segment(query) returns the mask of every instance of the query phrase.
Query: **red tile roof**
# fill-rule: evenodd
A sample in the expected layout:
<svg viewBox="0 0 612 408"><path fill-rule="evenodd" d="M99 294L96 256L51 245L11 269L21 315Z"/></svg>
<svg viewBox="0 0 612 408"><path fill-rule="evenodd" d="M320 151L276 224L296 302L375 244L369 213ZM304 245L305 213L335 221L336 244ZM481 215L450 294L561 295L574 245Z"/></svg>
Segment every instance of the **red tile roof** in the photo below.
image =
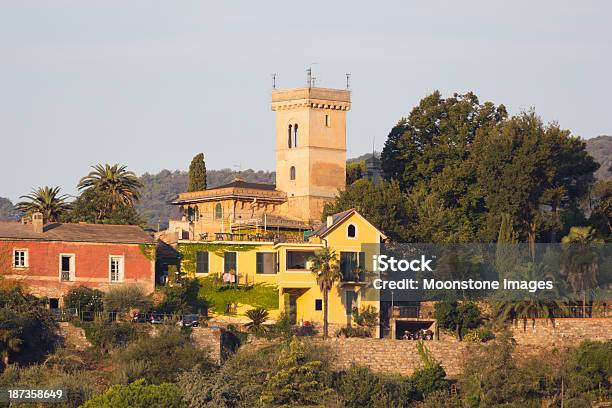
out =
<svg viewBox="0 0 612 408"><path fill-rule="evenodd" d="M142 244L155 243L155 241L151 236L138 226L128 225L91 224L63 223L52 223L45 225L42 233L36 233L31 224L23 224L19 222L0 222L0 240L14 239L52 241L85 242L108 243L135 243Z"/></svg>

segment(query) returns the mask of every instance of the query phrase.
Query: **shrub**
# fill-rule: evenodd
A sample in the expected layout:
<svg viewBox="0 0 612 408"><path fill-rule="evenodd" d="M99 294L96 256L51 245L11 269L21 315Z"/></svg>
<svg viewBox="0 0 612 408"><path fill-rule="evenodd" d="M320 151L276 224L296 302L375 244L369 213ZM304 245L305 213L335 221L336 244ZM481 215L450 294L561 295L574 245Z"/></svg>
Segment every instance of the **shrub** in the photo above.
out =
<svg viewBox="0 0 612 408"><path fill-rule="evenodd" d="M137 309L141 311L145 311L151 309L151 300L140 286L132 285L115 287L107 292L104 298L104 309L109 312L127 313L132 309Z"/></svg>
<svg viewBox="0 0 612 408"><path fill-rule="evenodd" d="M367 337L371 337L371 333L369 329L364 327L354 327L348 326L340 329L336 332L336 337L341 337L343 336L348 338L351 337L360 337L362 338Z"/></svg>
<svg viewBox="0 0 612 408"><path fill-rule="evenodd" d="M378 312L375 307L369 305L359 309L355 306L352 310L352 315L355 323L359 326L370 328L374 328L378 322Z"/></svg>
<svg viewBox="0 0 612 408"><path fill-rule="evenodd" d="M480 310L476 304L472 302L465 302L459 303L455 301L444 301L435 303L435 317L440 327L444 329L454 331L460 341L470 329L474 329L480 326L482 322L482 316Z"/></svg>
<svg viewBox="0 0 612 408"><path fill-rule="evenodd" d="M329 388L330 378L322 361L308 359L305 350L295 336L290 343L282 347L274 372L267 374L260 400L263 404L280 405L312 405L322 403L333 394L333 390Z"/></svg>
<svg viewBox="0 0 612 408"><path fill-rule="evenodd" d="M79 317L84 320L92 320L95 313L103 311L104 305L103 301L104 293L97 289L92 289L84 286L80 286L70 290L63 296L64 306L67 308L75 308L79 314Z"/></svg>
<svg viewBox="0 0 612 408"><path fill-rule="evenodd" d="M299 337L308 336L310 337L316 335L317 332L314 326L308 322L304 322L301 326L299 326L294 330L294 334Z"/></svg>
<svg viewBox="0 0 612 408"><path fill-rule="evenodd" d="M407 407L411 402L416 400L418 395L414 388L411 377L396 375L385 375L372 372L369 368L357 366L354 366L345 372L338 373L334 382L336 390L343 401L345 407Z"/></svg>
<svg viewBox="0 0 612 408"><path fill-rule="evenodd" d="M180 331L176 326L163 326L155 336L141 338L132 343L119 354L119 367L127 372L129 366L134 367L135 362L143 362L146 368L142 377L151 383L158 384L165 382L174 382L181 371L190 369L199 364L211 364L205 352L196 348L190 341L188 334Z"/></svg>
<svg viewBox="0 0 612 408"><path fill-rule="evenodd" d="M270 337L280 337L286 339L290 339L293 335L293 326L290 318L287 314L283 312L279 317L274 325L270 327L269 332Z"/></svg>
<svg viewBox="0 0 612 408"><path fill-rule="evenodd" d="M129 343L137 339L139 334L134 324L126 322L113 322L100 318L91 323L85 323L82 325L88 340L99 350L107 353L115 348L125 347Z"/></svg>
<svg viewBox="0 0 612 408"><path fill-rule="evenodd" d="M23 293L20 287L12 287L0 290L0 353L2 357L1 366L5 361L26 364L41 361L50 352L54 349L57 343L57 323L51 313L46 307L44 301L32 295Z"/></svg>
<svg viewBox="0 0 612 408"><path fill-rule="evenodd" d="M448 386L446 379L446 373L440 364L437 364L432 366L422 368L414 372L411 378L415 388L419 395L419 399L422 399L433 392L441 390L446 390Z"/></svg>
<svg viewBox="0 0 612 408"><path fill-rule="evenodd" d="M471 330L466 333L463 337L464 341L481 343L479 342L486 342L494 339L495 337L494 333L490 329L480 328L479 329Z"/></svg>
<svg viewBox="0 0 612 408"><path fill-rule="evenodd" d="M110 388L102 394L95 397L87 401L82 408L105 408L126 407L139 408L162 407L173 408L186 407L182 400L178 388L173 384L164 383L159 385L149 385L145 384L144 380L139 380L128 385L116 385Z"/></svg>

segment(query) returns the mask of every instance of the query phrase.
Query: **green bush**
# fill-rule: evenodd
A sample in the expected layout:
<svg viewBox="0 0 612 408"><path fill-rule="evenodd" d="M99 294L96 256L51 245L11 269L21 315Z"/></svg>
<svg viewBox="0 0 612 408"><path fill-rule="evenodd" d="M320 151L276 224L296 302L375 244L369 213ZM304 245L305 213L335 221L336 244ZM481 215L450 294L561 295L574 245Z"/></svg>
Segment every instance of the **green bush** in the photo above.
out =
<svg viewBox="0 0 612 408"><path fill-rule="evenodd" d="M335 378L334 385L345 406L358 408L363 407L406 407L411 406L410 403L417 400L418 394L410 377L395 375L385 375L372 372L370 368L354 366L345 372L338 373Z"/></svg>
<svg viewBox="0 0 612 408"><path fill-rule="evenodd" d="M152 303L150 298L140 286L132 285L114 287L107 292L104 298L104 309L108 312L126 313L133 309L137 309L141 311L148 311L151 307Z"/></svg>
<svg viewBox="0 0 612 408"><path fill-rule="evenodd" d="M117 322L109 321L101 318L89 323L83 323L82 326L85 332L86 337L98 350L106 353L116 348L126 347L125 346L139 337L139 333L134 324L127 322Z"/></svg>
<svg viewBox="0 0 612 408"><path fill-rule="evenodd" d="M341 337L343 336L348 338L353 337L361 337L359 338L371 337L371 333L369 329L365 327L358 326L356 327L348 326L340 329L336 332L336 337Z"/></svg>
<svg viewBox="0 0 612 408"><path fill-rule="evenodd" d="M142 408L181 408L186 406L183 402L178 388L173 384L164 383L159 385L149 385L145 384L144 380L139 380L127 385L117 385L113 386L103 393L87 401L82 408L114 408L119 407Z"/></svg>
<svg viewBox="0 0 612 408"><path fill-rule="evenodd" d="M252 321L248 323L245 326L249 332L255 334L256 336L260 336L264 335L267 331L266 325L264 327L264 322L268 319L269 313L266 309L262 308L254 308L256 309L251 309L246 312L246 316Z"/></svg>
<svg viewBox="0 0 612 408"><path fill-rule="evenodd" d="M333 390L329 387L331 378L326 370L326 366L322 361L309 359L301 343L294 337L290 343L283 346L274 371L266 376L263 392L260 397L260 401L265 404L276 405L314 405L323 403L333 394Z"/></svg>
<svg viewBox="0 0 612 408"><path fill-rule="evenodd" d="M485 342L492 340L496 337L491 330L483 328L478 328L480 329L471 330L466 333L463 337L463 341L474 342L478 343Z"/></svg>
<svg viewBox="0 0 612 408"><path fill-rule="evenodd" d="M181 371L188 370L197 365L210 364L206 352L198 349L192 344L187 333L181 331L175 326L162 326L156 335L141 338L132 343L119 354L119 369L126 371L128 367L133 370L137 362L142 362L145 369L141 374L144 379L153 384L160 384L166 382L174 382Z"/></svg>
<svg viewBox="0 0 612 408"><path fill-rule="evenodd" d="M482 316L480 310L476 304L472 302L465 302L459 303L455 301L443 301L435 303L435 310L434 314L439 326L444 329L454 332L460 340L469 330L478 328L482 323Z"/></svg>
<svg viewBox="0 0 612 408"><path fill-rule="evenodd" d="M68 291L63 297L64 304L65 308L75 308L79 314L79 317L85 320L89 320L93 319L95 313L103 311L104 306L103 299L105 293L97 289L93 289L83 286L79 286Z"/></svg>
<svg viewBox="0 0 612 408"><path fill-rule="evenodd" d="M359 326L366 327L372 329L377 325L378 321L378 312L375 307L369 305L360 309L355 306L352 310L352 314L354 322Z"/></svg>
<svg viewBox="0 0 612 408"><path fill-rule="evenodd" d="M43 300L24 292L18 287L0 289L0 368L3 364L3 360L13 363L27 364L42 361L48 353L54 350L58 340L57 331L58 327L57 323Z"/></svg>
<svg viewBox="0 0 612 408"><path fill-rule="evenodd" d="M430 394L436 391L445 390L448 388L448 384L445 378L447 374L440 364L436 364L431 366L427 366L415 371L411 377L412 382L419 395L419 399L423 399Z"/></svg>

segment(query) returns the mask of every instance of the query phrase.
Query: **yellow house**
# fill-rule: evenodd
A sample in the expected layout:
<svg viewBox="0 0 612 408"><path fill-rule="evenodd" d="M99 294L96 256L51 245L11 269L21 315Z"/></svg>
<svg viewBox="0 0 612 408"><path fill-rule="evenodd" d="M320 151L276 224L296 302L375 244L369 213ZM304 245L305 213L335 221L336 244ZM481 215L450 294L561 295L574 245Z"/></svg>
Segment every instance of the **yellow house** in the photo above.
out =
<svg viewBox="0 0 612 408"><path fill-rule="evenodd" d="M378 310L378 301L373 296L365 296L367 274L371 267L372 256L376 254L379 243L386 238L383 234L355 210L351 209L331 216L303 242L247 241L211 241L179 240L178 249L182 255L181 264L182 270L193 277L215 276L220 281L230 284L249 285L259 283L273 285L278 289L279 309L271 312L274 317L284 311L296 325L308 322L319 324L323 321L323 296L311 271L309 259L318 251L327 246L335 252L343 278L334 286L329 297L329 326L344 326L351 323L353 307L375 306Z"/></svg>

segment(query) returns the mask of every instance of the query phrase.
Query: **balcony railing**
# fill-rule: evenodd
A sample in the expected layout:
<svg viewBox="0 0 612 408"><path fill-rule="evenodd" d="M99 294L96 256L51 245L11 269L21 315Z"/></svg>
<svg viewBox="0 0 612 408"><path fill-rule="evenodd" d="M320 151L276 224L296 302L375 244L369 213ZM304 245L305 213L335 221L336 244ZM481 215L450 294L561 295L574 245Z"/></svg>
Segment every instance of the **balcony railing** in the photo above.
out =
<svg viewBox="0 0 612 408"><path fill-rule="evenodd" d="M62 271L61 274L61 281L70 281L70 272Z"/></svg>

